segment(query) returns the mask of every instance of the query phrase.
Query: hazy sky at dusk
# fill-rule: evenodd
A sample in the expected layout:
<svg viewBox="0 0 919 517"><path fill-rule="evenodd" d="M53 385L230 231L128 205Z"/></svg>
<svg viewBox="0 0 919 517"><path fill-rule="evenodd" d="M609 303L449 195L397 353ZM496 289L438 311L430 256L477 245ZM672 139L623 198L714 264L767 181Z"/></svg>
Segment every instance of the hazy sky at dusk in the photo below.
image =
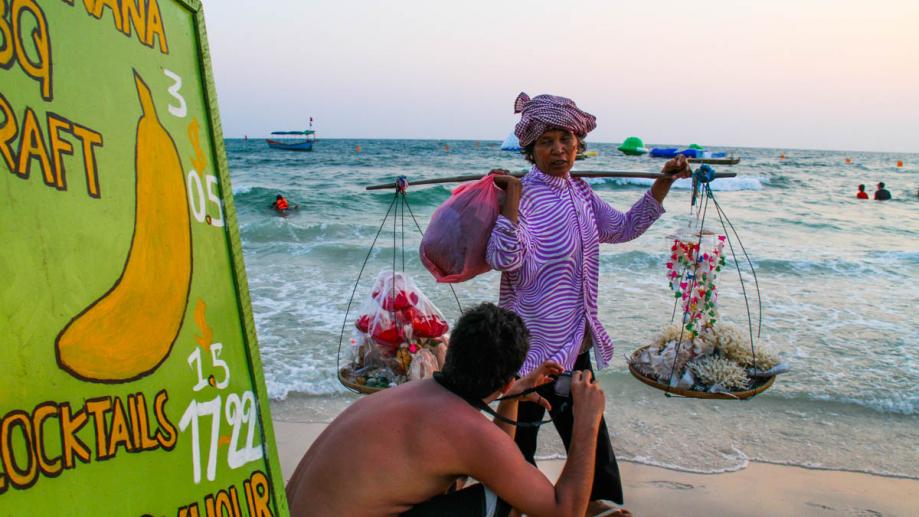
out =
<svg viewBox="0 0 919 517"><path fill-rule="evenodd" d="M320 137L471 139L502 140L517 121L512 108L517 93L550 93L570 97L598 118L598 126L587 141L618 142L633 134L654 143L919 152L919 0L778 0L749 2L700 0L628 2L592 1L381 1L273 0L269 2L205 0L205 16L225 135L233 137L266 135L270 130L303 128L311 114Z"/></svg>

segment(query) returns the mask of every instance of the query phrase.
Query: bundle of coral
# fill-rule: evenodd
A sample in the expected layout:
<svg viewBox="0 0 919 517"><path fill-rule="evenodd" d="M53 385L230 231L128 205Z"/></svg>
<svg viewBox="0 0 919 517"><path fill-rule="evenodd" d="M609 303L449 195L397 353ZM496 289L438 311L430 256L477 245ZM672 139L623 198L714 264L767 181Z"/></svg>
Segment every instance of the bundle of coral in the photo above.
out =
<svg viewBox="0 0 919 517"><path fill-rule="evenodd" d="M666 265L668 282L678 302L682 302L683 325L669 325L650 345L634 351L629 364L642 375L665 385L694 391L717 392L744 391L755 387L758 379L766 379L787 370L776 354L759 346L754 348L745 334L735 327L718 322L717 291L716 279L725 262L722 252L726 236L703 235L704 239L697 233L689 237L674 239L669 260Z"/></svg>
<svg viewBox="0 0 919 517"><path fill-rule="evenodd" d="M383 271L378 276L354 324L350 350L350 364L341 370L341 375L350 383L371 388L385 388L411 380L429 377L443 366L448 338L449 325L441 312L418 288L407 274L399 272Z"/></svg>
<svg viewBox="0 0 919 517"><path fill-rule="evenodd" d="M671 325L650 345L639 349L632 355L630 363L641 374L669 386L696 391L717 392L745 391L754 387L757 380L770 377L785 370L777 355L773 352L760 346L751 349L749 340L736 326L721 323L716 326L704 327L697 333L687 331L685 326Z"/></svg>

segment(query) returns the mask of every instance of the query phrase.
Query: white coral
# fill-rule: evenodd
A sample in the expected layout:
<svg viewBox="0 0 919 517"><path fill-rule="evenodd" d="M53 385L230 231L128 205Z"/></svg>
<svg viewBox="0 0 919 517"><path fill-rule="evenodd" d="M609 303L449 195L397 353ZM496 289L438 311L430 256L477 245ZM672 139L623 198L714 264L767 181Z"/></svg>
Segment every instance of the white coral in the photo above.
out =
<svg viewBox="0 0 919 517"><path fill-rule="evenodd" d="M740 390L748 388L749 380L743 368L731 360L720 356L709 356L690 363L689 367L694 375L703 383L710 386L719 385L729 390Z"/></svg>
<svg viewBox="0 0 919 517"><path fill-rule="evenodd" d="M752 367L754 363L754 355L746 335L733 325L720 324L717 328L716 337L716 347L727 358L745 367ZM755 348L755 360L756 368L760 370L768 370L779 364L780 360L777 354L761 346Z"/></svg>

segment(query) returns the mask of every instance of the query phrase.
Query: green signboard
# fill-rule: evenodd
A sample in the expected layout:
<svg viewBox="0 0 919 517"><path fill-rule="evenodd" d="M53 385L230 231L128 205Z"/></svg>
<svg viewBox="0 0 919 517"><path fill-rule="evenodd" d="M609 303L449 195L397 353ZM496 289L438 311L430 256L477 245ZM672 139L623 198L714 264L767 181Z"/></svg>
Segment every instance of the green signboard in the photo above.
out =
<svg viewBox="0 0 919 517"><path fill-rule="evenodd" d="M199 1L187 0L0 0L0 515L12 515L263 516L288 514L257 348Z"/></svg>

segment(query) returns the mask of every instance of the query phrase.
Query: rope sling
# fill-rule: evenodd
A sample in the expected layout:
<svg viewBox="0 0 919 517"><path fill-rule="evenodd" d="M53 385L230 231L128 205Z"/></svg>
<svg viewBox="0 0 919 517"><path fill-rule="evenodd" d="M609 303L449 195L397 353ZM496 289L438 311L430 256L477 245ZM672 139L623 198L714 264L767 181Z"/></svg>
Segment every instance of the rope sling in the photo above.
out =
<svg viewBox="0 0 919 517"><path fill-rule="evenodd" d="M383 388L368 387L351 382L342 375L341 360L341 350L350 315L357 289L368 262L391 214L392 216L392 235L393 241L391 296L395 299L397 260L401 254L401 272L405 273L405 213L407 209L410 217L419 234L423 235L423 231L414 214L409 203L407 190L409 185L406 176L399 176L393 185L395 190L393 197L363 261L349 298L340 333L336 358L336 369L338 378L342 385L353 392L366 394L378 391ZM461 303L452 284L447 284L461 314L463 310ZM393 303L388 311L391 317L395 319L395 306ZM397 245L399 236L401 239L401 246Z"/></svg>
<svg viewBox="0 0 919 517"><path fill-rule="evenodd" d="M714 235L705 228L710 203L714 206L716 214L738 276L745 307L753 372L758 371L757 362L756 340L760 338L762 326L762 301L756 271L735 227L716 198L710 184L717 177L710 165L704 164L694 171L692 177L692 193L690 203L691 220L689 226L697 238L695 244L696 256L692 256L692 247L689 255L694 262L703 263L702 243L705 235ZM677 285L687 287L684 291L676 293L671 319L671 323L675 322L679 302L683 293L689 293L689 298L682 312L680 330L666 383L660 382L641 372L632 364L636 357L651 345L637 349L627 360L631 374L646 384L663 391L667 397L676 396L709 399L749 399L771 387L775 379L775 375L754 378L749 389L733 392L725 390L703 391L679 388L674 380L678 373L677 362L684 347L689 346L694 335L684 342L684 333L693 330L692 303L702 274L687 265L679 273ZM755 337L753 317L746 284L734 246L735 241L742 252L753 279L757 302L757 319ZM718 272L725 263L724 257L720 257Z"/></svg>

